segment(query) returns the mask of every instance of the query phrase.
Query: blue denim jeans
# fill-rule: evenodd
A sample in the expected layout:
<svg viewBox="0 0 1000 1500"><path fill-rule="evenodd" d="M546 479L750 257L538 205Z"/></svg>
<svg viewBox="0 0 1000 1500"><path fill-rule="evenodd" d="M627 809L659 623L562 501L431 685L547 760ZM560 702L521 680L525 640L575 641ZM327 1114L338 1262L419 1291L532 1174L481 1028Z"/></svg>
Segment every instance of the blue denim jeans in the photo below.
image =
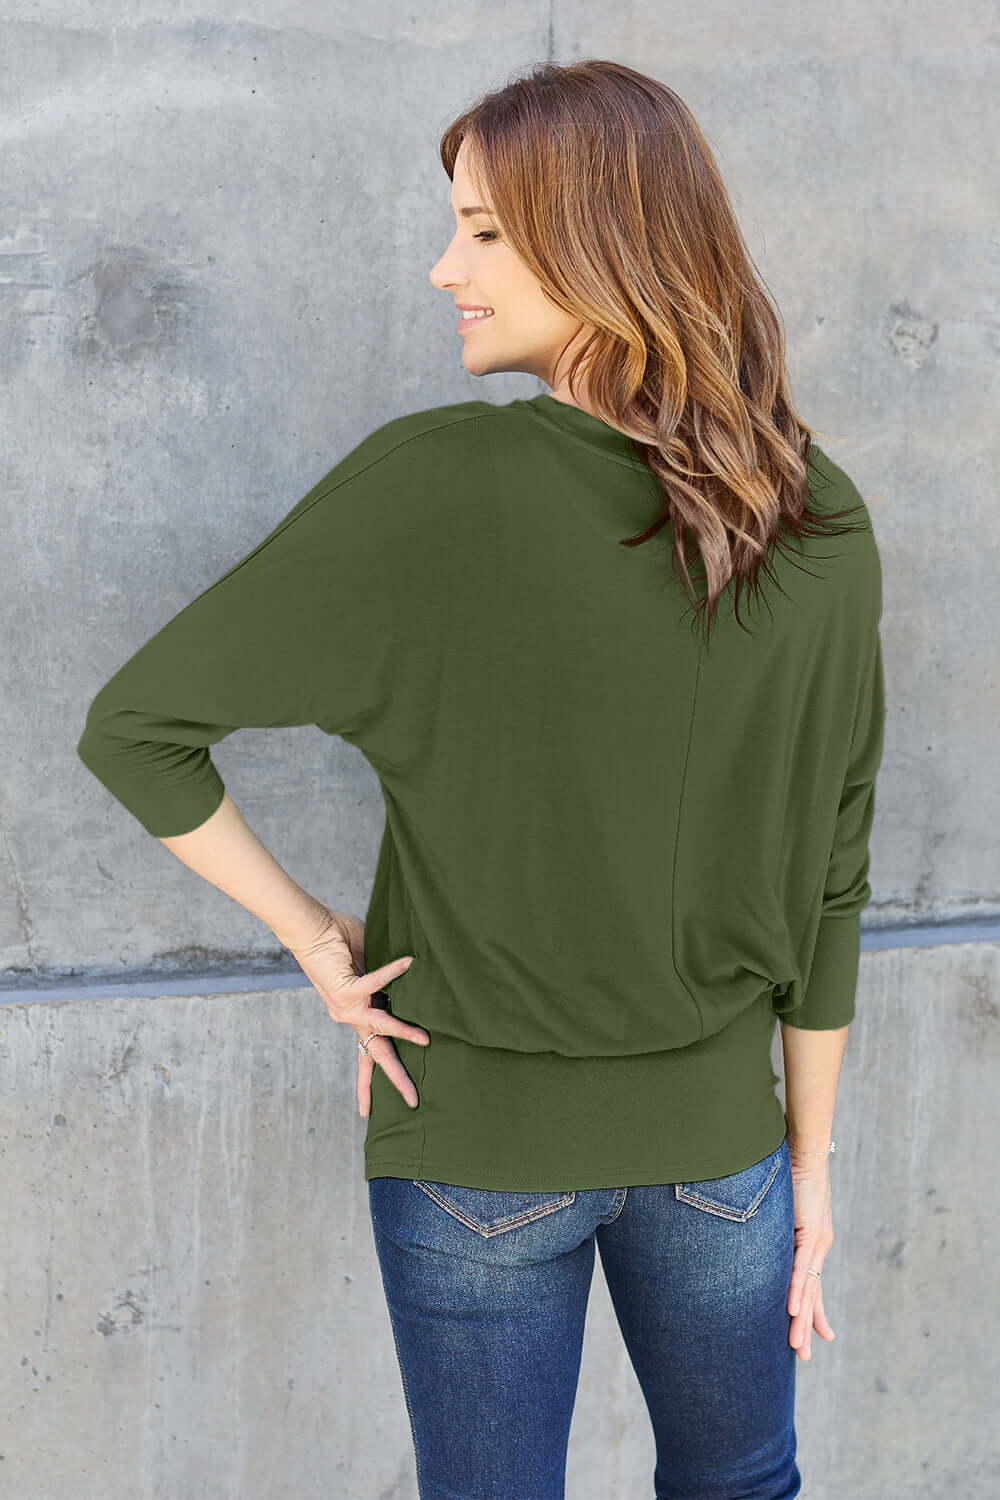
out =
<svg viewBox="0 0 1000 1500"><path fill-rule="evenodd" d="M566 1462L596 1244L620 1329L651 1419L656 1451L655 1500L789 1500L800 1493L794 1420L796 1352L788 1341L791 1320L786 1307L794 1255L794 1198L787 1139L771 1154L733 1175L701 1182L542 1192L505 1191L376 1176L367 1184L375 1242L411 1428L420 1500L564 1500Z"/></svg>

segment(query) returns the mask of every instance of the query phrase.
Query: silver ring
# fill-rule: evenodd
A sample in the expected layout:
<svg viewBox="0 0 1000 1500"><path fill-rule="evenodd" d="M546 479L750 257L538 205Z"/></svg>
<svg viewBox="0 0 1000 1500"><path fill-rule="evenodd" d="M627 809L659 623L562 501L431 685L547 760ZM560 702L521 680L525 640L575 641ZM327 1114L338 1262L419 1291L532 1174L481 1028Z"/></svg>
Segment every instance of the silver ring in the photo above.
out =
<svg viewBox="0 0 1000 1500"><path fill-rule="evenodd" d="M376 1029L369 1036L365 1038L364 1042L358 1040L358 1048L365 1056L369 1055L367 1043L371 1041L373 1037L381 1035Z"/></svg>
<svg viewBox="0 0 1000 1500"><path fill-rule="evenodd" d="M807 1269L807 1274L812 1274L818 1277L821 1277L821 1273L819 1271L811 1269Z"/></svg>

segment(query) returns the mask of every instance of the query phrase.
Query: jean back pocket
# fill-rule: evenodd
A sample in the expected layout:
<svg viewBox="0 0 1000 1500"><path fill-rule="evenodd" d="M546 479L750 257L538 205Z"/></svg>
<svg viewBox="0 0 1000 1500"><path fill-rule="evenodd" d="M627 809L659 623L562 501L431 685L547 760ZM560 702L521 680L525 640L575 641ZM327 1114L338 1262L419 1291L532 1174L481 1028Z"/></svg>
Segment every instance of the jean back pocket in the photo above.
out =
<svg viewBox="0 0 1000 1500"><path fill-rule="evenodd" d="M446 1212L470 1229L484 1237L492 1237L526 1225L572 1204L576 1197L576 1191L552 1192L535 1192L482 1189L413 1178L413 1185L425 1193Z"/></svg>
<svg viewBox="0 0 1000 1500"><path fill-rule="evenodd" d="M745 1221L756 1213L775 1180L786 1157L786 1144L784 1139L774 1151L757 1162L735 1173L722 1177L694 1182L674 1184L675 1198L698 1209L730 1220Z"/></svg>

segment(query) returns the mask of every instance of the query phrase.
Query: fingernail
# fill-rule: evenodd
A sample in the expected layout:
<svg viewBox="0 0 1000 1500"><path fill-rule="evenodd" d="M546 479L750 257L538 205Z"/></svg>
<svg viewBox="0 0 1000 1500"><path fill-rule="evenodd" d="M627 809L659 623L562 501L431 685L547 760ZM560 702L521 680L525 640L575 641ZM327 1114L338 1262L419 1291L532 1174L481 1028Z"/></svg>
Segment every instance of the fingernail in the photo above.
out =
<svg viewBox="0 0 1000 1500"><path fill-rule="evenodd" d="M794 1316L798 1314L800 1305L798 1302L793 1304L791 1311L791 1315Z"/></svg>

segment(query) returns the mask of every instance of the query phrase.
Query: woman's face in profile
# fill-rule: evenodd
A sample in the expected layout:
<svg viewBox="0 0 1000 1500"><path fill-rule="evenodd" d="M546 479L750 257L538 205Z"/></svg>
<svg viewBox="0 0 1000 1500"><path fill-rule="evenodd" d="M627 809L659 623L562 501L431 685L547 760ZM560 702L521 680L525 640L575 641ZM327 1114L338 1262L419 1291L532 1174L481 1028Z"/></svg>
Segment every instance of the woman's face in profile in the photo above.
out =
<svg viewBox="0 0 1000 1500"><path fill-rule="evenodd" d="M479 317L466 315L461 325L456 311L457 336L463 341L463 364L468 373L479 376L500 371L519 371L535 375L553 386L556 361L561 360L560 372L567 366L567 346L579 331L582 340L587 331L580 322L553 305L543 293L540 283L504 240L503 227L492 213L492 203L474 188L467 171L467 145L463 142L455 162L450 206L457 222L453 238L429 275L433 286L450 294L455 303L490 309Z"/></svg>

